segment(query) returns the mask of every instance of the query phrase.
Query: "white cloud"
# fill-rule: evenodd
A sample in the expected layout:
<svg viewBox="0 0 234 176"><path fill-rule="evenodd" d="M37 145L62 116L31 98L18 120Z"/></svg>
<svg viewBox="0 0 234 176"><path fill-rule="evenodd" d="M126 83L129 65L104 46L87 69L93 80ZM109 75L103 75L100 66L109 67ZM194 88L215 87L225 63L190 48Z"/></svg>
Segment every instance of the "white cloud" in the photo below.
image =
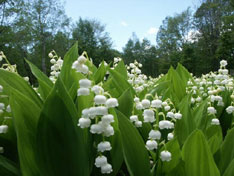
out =
<svg viewBox="0 0 234 176"><path fill-rule="evenodd" d="M158 28L154 27L150 27L148 31L147 32L148 35L156 35L158 31Z"/></svg>
<svg viewBox="0 0 234 176"><path fill-rule="evenodd" d="M121 26L123 26L125 27L129 25L124 21L121 21L120 25L121 23Z"/></svg>

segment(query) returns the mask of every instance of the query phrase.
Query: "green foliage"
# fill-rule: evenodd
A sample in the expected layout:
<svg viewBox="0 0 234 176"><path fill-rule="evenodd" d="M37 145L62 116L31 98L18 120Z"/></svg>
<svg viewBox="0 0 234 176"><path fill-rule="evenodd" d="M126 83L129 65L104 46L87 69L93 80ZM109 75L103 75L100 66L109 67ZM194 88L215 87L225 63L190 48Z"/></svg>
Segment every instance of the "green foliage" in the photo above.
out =
<svg viewBox="0 0 234 176"><path fill-rule="evenodd" d="M139 133L125 116L121 112L117 111L117 114L119 118L119 127L121 132L121 136L123 148L124 159L128 168L128 170L131 176L135 176L150 175L150 168L149 157L143 141Z"/></svg>
<svg viewBox="0 0 234 176"><path fill-rule="evenodd" d="M196 130L189 136L184 145L182 151L182 157L185 163L185 171L186 175L195 176L199 175L202 176L219 176L220 174L218 169L215 163L207 142L202 132L198 130Z"/></svg>

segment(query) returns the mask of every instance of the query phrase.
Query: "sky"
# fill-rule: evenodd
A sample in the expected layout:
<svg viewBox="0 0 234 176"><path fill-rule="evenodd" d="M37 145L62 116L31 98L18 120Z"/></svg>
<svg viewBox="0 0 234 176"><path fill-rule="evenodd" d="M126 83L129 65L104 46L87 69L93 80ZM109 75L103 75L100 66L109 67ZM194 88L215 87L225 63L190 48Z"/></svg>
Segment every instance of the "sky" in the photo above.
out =
<svg viewBox="0 0 234 176"><path fill-rule="evenodd" d="M134 32L141 41L144 37L150 40L151 44L156 45L156 35L158 30L164 19L168 16L172 16L185 10L190 6L193 10L198 4L199 0L66 0L65 5L65 10L67 15L73 19L73 21L77 21L80 17L86 19L94 19L100 21L106 28L106 32L108 32L113 42L113 48L122 51L122 49L125 45Z"/></svg>

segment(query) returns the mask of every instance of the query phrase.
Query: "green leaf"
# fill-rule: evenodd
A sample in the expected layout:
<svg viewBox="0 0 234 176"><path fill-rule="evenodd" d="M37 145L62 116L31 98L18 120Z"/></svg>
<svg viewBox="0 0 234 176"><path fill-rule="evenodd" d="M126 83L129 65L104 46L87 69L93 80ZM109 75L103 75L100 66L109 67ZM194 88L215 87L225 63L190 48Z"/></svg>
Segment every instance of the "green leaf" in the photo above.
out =
<svg viewBox="0 0 234 176"><path fill-rule="evenodd" d="M171 154L172 156L171 161L167 162L162 162L160 159L160 163L158 167L160 167L160 170L164 173L168 173L170 172L179 164L181 156L181 153L179 144L176 138L174 138L174 139L170 141L167 144L166 142L166 150L168 150ZM160 151L160 152L164 150L165 150L165 147L163 147Z"/></svg>
<svg viewBox="0 0 234 176"><path fill-rule="evenodd" d="M186 175L193 176L219 176L220 174L218 168L217 168L215 163L211 152L207 142L204 135L203 134L200 130L195 130L188 138L185 143L182 149L182 157L185 163L185 169Z"/></svg>
<svg viewBox="0 0 234 176"><path fill-rule="evenodd" d="M26 59L25 59L28 64L29 65L32 72L34 76L38 79L39 79L44 82L50 87L54 86L53 85L52 81L48 78L46 74L45 74L32 63L28 60Z"/></svg>
<svg viewBox="0 0 234 176"><path fill-rule="evenodd" d="M28 63L33 74L37 79L39 83L39 92L43 99L45 100L46 98L49 94L52 89L53 85L52 81L41 71L33 64L29 61L25 59L27 63Z"/></svg>
<svg viewBox="0 0 234 176"><path fill-rule="evenodd" d="M186 81L186 85L188 81L191 80L193 81L193 78L186 68L179 63L178 64L176 70L177 72L180 76L182 80Z"/></svg>
<svg viewBox="0 0 234 176"><path fill-rule="evenodd" d="M104 61L103 61L97 70L94 74L94 78L95 84L97 84L103 80L105 76L106 72L106 68L104 64Z"/></svg>
<svg viewBox="0 0 234 176"><path fill-rule="evenodd" d="M234 174L234 159L233 159L228 166L223 175L224 176L233 176Z"/></svg>
<svg viewBox="0 0 234 176"><path fill-rule="evenodd" d="M121 73L121 74L126 80L128 78L127 74L127 70L123 60L122 59L114 69L116 72Z"/></svg>
<svg viewBox="0 0 234 176"><path fill-rule="evenodd" d="M15 166L17 165L3 156L1 154L0 156L0 175L5 176L15 176L20 175L19 169Z"/></svg>
<svg viewBox="0 0 234 176"><path fill-rule="evenodd" d="M232 130L229 130L224 140L224 141L221 146L220 151L220 155L221 157L219 165L220 170L222 174L224 173L229 164L234 158L234 128L230 129Z"/></svg>
<svg viewBox="0 0 234 176"><path fill-rule="evenodd" d="M213 125L209 127L206 131L206 134L205 132L208 142L208 143L210 147L212 154L215 154L217 152L221 145L223 140L222 134L222 130L220 126L217 126Z"/></svg>
<svg viewBox="0 0 234 176"><path fill-rule="evenodd" d="M178 120L177 121L175 127L175 135L176 135L181 146L183 146L182 145L190 134L195 128L195 123L192 114L190 106L190 95L187 95L181 102L178 106L181 114L182 114L182 119Z"/></svg>
<svg viewBox="0 0 234 176"><path fill-rule="evenodd" d="M120 127L122 141L124 158L126 164L129 172L131 176L137 176L150 175L150 167L149 156L145 146L145 144L138 131L137 130L127 118L125 115L123 115L120 111L116 110L119 122L119 129Z"/></svg>
<svg viewBox="0 0 234 176"><path fill-rule="evenodd" d="M55 88L54 90L47 99L45 103L39 120L38 127L37 135L38 151L38 155L40 170L41 175L48 176L62 176L67 175L71 176L84 175L84 176L89 175L89 168L87 152L85 148L84 141L82 134L78 135L78 127L74 125L71 109L67 107L67 104L60 97L59 92Z"/></svg>
<svg viewBox="0 0 234 176"><path fill-rule="evenodd" d="M14 119L14 124L17 136L17 144L19 156L21 170L22 174L27 176L31 175L35 176L39 176L40 174L38 167L38 163L36 162L36 158L35 153L37 145L36 144L36 130L39 117L41 109L30 99L24 95L20 92L12 88L11 90L10 103Z"/></svg>
<svg viewBox="0 0 234 176"><path fill-rule="evenodd" d="M171 79L173 86L173 90L175 93L175 94L179 100L180 102L183 99L186 94L186 84L185 80L183 80L181 79L179 74L173 69L171 70L173 70L172 73L172 79Z"/></svg>
<svg viewBox="0 0 234 176"><path fill-rule="evenodd" d="M130 89L127 89L127 90L123 92L123 93L118 99L119 107L118 105L118 110L123 113L126 117L130 117L132 113L133 105L133 99Z"/></svg>
<svg viewBox="0 0 234 176"><path fill-rule="evenodd" d="M197 128L203 130L205 130L207 126L207 125L210 121L211 120L208 115L207 112L207 100L202 101L195 109L194 108L193 115L194 121L196 125Z"/></svg>
<svg viewBox="0 0 234 176"><path fill-rule="evenodd" d="M17 90L22 94L28 98L35 103L38 107L42 107L42 101L38 95L28 83L21 77L18 74L14 73L1 69L0 70L0 83L7 92L9 96L10 94L10 89L13 88Z"/></svg>
<svg viewBox="0 0 234 176"><path fill-rule="evenodd" d="M114 135L110 137L111 147L112 145L112 150L110 152L111 159L111 163L113 167L113 173L112 173L109 175L116 176L114 175L118 174L119 170L120 169L123 162L122 142L121 139L121 133L119 129L118 120L117 115L114 109L112 108L110 108L109 111L114 117L114 121L115 121L112 125L114 129L115 133Z"/></svg>
<svg viewBox="0 0 234 176"><path fill-rule="evenodd" d="M113 79L113 83L120 95L126 90L127 90L129 87L132 93L132 95L135 95L135 91L125 78L119 73L114 70L110 69L109 70L109 71Z"/></svg>
<svg viewBox="0 0 234 176"><path fill-rule="evenodd" d="M69 50L65 55L64 58L64 60L60 75L61 75L61 77L67 89L69 90L72 86L74 82L74 78L73 73L76 71L71 68L73 63L78 57L78 43L76 42Z"/></svg>

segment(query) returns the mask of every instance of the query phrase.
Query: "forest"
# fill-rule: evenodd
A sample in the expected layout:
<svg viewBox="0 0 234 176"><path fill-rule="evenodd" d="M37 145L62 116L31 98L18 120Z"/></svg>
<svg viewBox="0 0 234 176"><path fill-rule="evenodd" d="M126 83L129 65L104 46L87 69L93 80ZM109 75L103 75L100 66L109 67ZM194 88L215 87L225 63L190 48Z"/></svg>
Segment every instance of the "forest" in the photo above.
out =
<svg viewBox="0 0 234 176"><path fill-rule="evenodd" d="M179 62L183 65L192 73L198 76L218 69L220 60L224 59L228 61L231 74L233 74L234 62L234 0L202 0L195 10L189 7L182 12L173 16L167 16L163 21L155 38L156 42L156 46L152 45L148 39L139 40L135 33L130 36L128 41L121 51L115 50L113 46L113 42L110 36L105 29L105 24L94 19L86 19L80 18L74 21L66 15L63 4L58 0L0 0L0 49L12 64L16 64L18 72L23 76L29 76L33 82L34 78L24 59L28 59L37 66L45 73L49 75L51 65L48 54L53 50L63 58L67 50L77 41L79 54L86 50L95 65L104 60L108 63L112 62L114 57L121 57L126 64L130 63L136 60L144 65L142 69L143 73L149 76L157 76L168 71L171 65L175 67Z"/></svg>

